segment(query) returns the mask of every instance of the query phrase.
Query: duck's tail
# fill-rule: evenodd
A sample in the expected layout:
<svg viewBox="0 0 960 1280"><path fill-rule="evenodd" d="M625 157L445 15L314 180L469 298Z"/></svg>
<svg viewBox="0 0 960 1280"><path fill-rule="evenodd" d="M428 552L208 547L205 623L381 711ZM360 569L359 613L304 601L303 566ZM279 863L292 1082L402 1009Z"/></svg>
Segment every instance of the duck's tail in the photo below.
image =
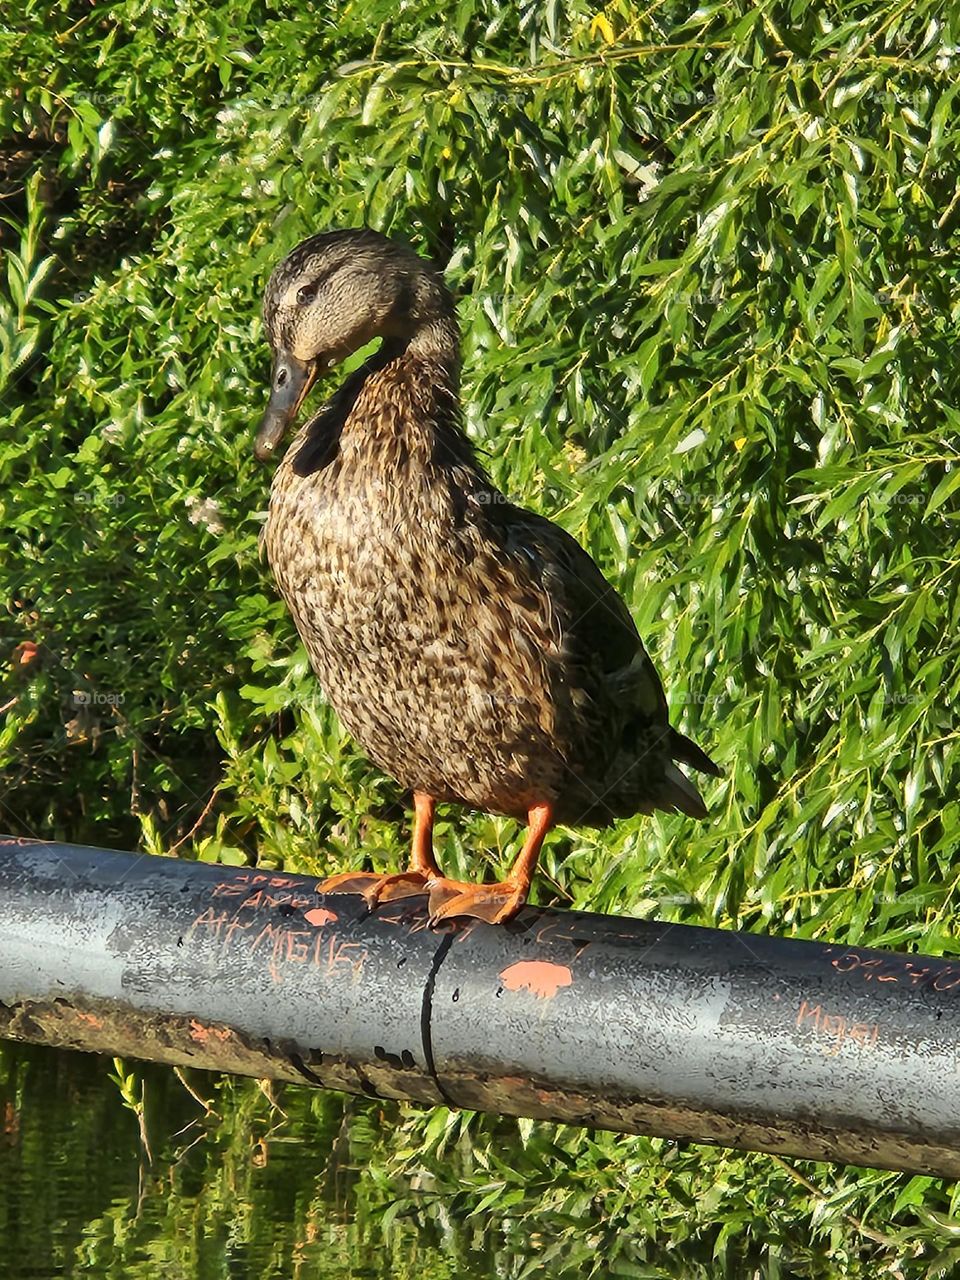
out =
<svg viewBox="0 0 960 1280"><path fill-rule="evenodd" d="M696 786L677 766L675 761L685 764L700 772L715 776L721 776L721 770L699 746L675 729L671 728L668 744L669 759L665 762L663 787L656 806L669 811L678 811L692 817L701 819L707 817L708 811Z"/></svg>

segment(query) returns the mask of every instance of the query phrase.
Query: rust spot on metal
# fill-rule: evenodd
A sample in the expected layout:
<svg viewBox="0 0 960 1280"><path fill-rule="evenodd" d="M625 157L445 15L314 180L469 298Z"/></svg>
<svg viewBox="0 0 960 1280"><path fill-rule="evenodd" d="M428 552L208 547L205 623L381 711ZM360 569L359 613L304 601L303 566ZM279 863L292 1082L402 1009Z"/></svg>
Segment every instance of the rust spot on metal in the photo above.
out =
<svg viewBox="0 0 960 1280"><path fill-rule="evenodd" d="M540 998L552 998L561 987L571 986L573 980L569 966L550 962L533 960L534 961L520 961L503 970L499 976L505 988L514 991L525 989Z"/></svg>
<svg viewBox="0 0 960 1280"><path fill-rule="evenodd" d="M304 919L309 923L319 928L337 921L339 917L335 912L323 907L318 907L304 913Z"/></svg>
<svg viewBox="0 0 960 1280"><path fill-rule="evenodd" d="M203 1024L196 1019L191 1019L189 1025L190 1037L198 1043L205 1045L211 1038L222 1043L230 1039L232 1033L230 1029Z"/></svg>

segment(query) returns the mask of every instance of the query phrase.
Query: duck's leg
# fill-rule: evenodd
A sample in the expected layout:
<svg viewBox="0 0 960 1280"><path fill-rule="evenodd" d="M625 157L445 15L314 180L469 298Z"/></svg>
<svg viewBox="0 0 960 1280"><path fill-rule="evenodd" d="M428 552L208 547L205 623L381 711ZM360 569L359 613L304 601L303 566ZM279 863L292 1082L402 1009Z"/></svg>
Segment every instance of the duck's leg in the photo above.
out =
<svg viewBox="0 0 960 1280"><path fill-rule="evenodd" d="M552 805L544 804L530 808L528 815L528 833L522 849L505 880L495 884L474 884L449 880L439 877L428 881L430 919L432 924L454 917L471 917L494 924L509 920L525 902L544 839L553 825Z"/></svg>
<svg viewBox="0 0 960 1280"><path fill-rule="evenodd" d="M405 872L385 875L371 872L345 872L329 877L318 886L318 891L325 894L346 893L361 894L371 907L379 903L427 893L427 882L442 877L433 855L432 840L435 805L434 797L421 792L414 792L415 812L410 865Z"/></svg>
<svg viewBox="0 0 960 1280"><path fill-rule="evenodd" d="M407 871L384 878L384 883L378 895L378 901L386 901L425 893L428 881L442 874L436 862L433 851L433 829L436 803L433 797L425 793L414 792L415 810L410 865Z"/></svg>

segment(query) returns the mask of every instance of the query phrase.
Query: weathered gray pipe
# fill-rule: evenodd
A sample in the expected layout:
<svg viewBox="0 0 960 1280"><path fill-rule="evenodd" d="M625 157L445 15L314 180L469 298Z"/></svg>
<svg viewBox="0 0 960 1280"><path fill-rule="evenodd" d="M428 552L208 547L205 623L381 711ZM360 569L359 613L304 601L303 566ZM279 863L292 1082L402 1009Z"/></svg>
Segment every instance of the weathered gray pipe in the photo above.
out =
<svg viewBox="0 0 960 1280"><path fill-rule="evenodd" d="M960 962L630 919L526 907L507 927L464 922L429 929L422 897L368 911L358 896L319 896L312 878L0 837L0 1036L410 1100L954 1177L960 1176Z"/></svg>

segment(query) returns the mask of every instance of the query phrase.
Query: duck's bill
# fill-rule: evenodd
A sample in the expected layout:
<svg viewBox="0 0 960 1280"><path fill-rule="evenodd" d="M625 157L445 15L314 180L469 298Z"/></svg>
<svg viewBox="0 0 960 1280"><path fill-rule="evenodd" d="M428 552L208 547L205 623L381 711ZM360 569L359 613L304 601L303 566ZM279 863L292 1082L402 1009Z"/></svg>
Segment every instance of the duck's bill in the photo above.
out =
<svg viewBox="0 0 960 1280"><path fill-rule="evenodd" d="M280 352L274 362L269 403L257 432L254 450L256 458L260 461L269 460L274 454L289 424L294 420L305 397L317 376L319 362L314 361L307 363L298 360L286 352Z"/></svg>

